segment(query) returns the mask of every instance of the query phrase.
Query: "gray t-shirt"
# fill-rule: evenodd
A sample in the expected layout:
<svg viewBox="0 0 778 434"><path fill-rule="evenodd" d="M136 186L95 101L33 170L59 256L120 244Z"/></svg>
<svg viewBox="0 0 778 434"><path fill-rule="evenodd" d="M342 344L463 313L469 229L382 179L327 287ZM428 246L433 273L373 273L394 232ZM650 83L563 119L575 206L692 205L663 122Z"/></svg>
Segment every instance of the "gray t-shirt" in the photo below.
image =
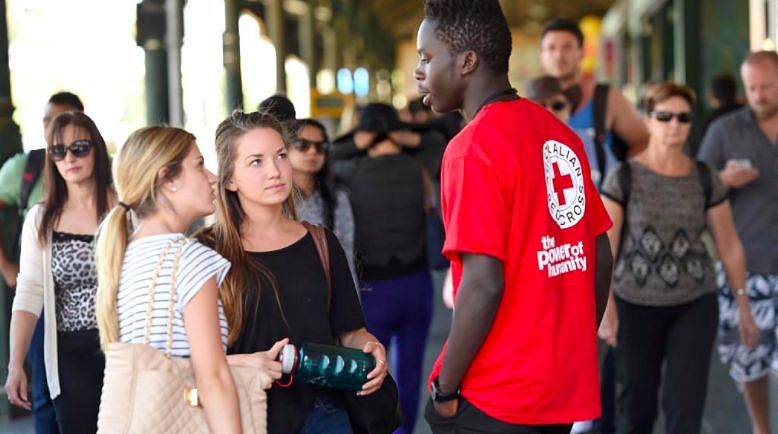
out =
<svg viewBox="0 0 778 434"><path fill-rule="evenodd" d="M759 171L759 178L741 188L733 188L730 192L730 200L737 232L744 246L749 273L778 274L778 145L778 138L768 138L759 126L750 108L746 106L723 116L712 123L702 142L699 157L719 170L723 169L729 159L748 161L751 165Z"/></svg>
<svg viewBox="0 0 778 434"><path fill-rule="evenodd" d="M625 207L624 225L614 273L615 291L619 297L630 303L648 306L671 306L687 303L707 293L715 291L715 276L712 261L701 238L706 228L706 210L727 199L727 188L719 179L716 171L710 167L711 189L710 201L706 203L704 188L696 164L688 176L670 177L655 173L632 159L624 164L629 164L631 169L631 184L628 203L624 204L624 194L619 180L621 164L612 170L603 184L602 194Z"/></svg>

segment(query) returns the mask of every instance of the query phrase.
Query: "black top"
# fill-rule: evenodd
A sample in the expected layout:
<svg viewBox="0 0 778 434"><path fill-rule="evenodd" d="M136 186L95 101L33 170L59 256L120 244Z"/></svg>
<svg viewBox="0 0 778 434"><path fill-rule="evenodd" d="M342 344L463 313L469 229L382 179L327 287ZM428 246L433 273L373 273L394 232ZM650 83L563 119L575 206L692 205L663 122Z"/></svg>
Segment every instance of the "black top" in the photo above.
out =
<svg viewBox="0 0 778 434"><path fill-rule="evenodd" d="M397 154L366 158L360 162L349 184L351 192L350 196L355 223L355 252L361 266L360 276L363 280L372 281L396 278L422 270L425 266L425 240L424 185L421 166L414 158L404 154Z"/></svg>
<svg viewBox="0 0 778 434"><path fill-rule="evenodd" d="M249 353L268 350L276 341L289 336L291 343L309 342L327 344L336 344L338 335L364 327L364 320L361 307L344 251L334 234L327 229L327 238L331 265L332 283L332 296L331 307L326 306L328 293L324 272L311 235L307 234L291 245L276 251L264 252L248 252L251 259L258 261L270 271L277 281L278 299L268 281L258 276L252 280L260 282L260 293L258 299L256 286L247 290L243 328L237 340L227 352L231 354ZM297 433L303 425L317 393L328 393L328 391L294 381L290 387L283 388L275 384L268 392L268 432L276 434Z"/></svg>

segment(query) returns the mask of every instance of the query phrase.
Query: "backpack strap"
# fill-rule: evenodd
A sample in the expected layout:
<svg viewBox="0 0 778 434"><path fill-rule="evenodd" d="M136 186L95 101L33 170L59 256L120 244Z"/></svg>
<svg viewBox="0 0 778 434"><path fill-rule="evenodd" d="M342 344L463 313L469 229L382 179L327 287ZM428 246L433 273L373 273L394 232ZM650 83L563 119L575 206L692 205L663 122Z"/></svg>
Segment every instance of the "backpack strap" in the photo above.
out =
<svg viewBox="0 0 778 434"><path fill-rule="evenodd" d="M46 149L37 149L29 152L28 157L23 174L17 204L19 220L15 232L12 246L11 255L14 261L18 261L20 249L21 235L25 212L28 206L29 198L34 187L41 174L46 154Z"/></svg>
<svg viewBox="0 0 778 434"><path fill-rule="evenodd" d="M325 274L327 289L327 303L328 311L331 307L332 291L332 279L331 272L329 251L326 231L322 225L313 225L306 221L302 221L301 223L312 236L319 258Z"/></svg>
<svg viewBox="0 0 778 434"><path fill-rule="evenodd" d="M710 206L712 197L712 189L713 187L712 176L710 168L707 164L701 161L696 160L697 172L701 183L703 187L705 202L705 207L706 209Z"/></svg>
<svg viewBox="0 0 778 434"><path fill-rule="evenodd" d="M617 255L620 254L624 244L625 236L628 232L628 221L627 217L628 209L628 204L630 199L632 180L632 176L630 163L628 161L624 161L620 166L617 173L619 186L622 193L622 224L618 249Z"/></svg>
<svg viewBox="0 0 778 434"><path fill-rule="evenodd" d="M630 198L631 190L632 178L631 167L628 161L624 161L621 165L617 174L619 186L621 190L622 194L622 206L626 212L626 209Z"/></svg>
<svg viewBox="0 0 778 434"><path fill-rule="evenodd" d="M610 88L608 84L600 83L596 85L593 98L593 112L594 134L594 146L599 170L601 174L598 187L600 187L604 181L606 173L605 171L606 157L604 146L607 134L606 125L607 99Z"/></svg>
<svg viewBox="0 0 778 434"><path fill-rule="evenodd" d="M45 149L37 149L29 152L24 171L17 204L19 209L20 215L23 214L28 205L29 198L33 188L41 173L45 159L46 151Z"/></svg>

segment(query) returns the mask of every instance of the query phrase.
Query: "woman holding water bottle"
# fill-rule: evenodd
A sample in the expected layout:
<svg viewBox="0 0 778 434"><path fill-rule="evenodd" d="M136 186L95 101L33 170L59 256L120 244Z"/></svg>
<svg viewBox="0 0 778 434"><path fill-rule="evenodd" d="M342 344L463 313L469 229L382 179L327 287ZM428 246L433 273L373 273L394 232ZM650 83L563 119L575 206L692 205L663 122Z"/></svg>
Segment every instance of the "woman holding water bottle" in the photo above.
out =
<svg viewBox="0 0 778 434"><path fill-rule="evenodd" d="M345 392L367 395L377 391L387 374L385 350L374 336L366 331L361 308L345 254L333 232L326 231L327 255L320 255L314 232L295 220L293 174L287 155L289 141L281 124L271 115L236 111L219 125L216 132L216 145L219 173L217 208L217 223L200 234L200 240L213 247L233 264L220 290L229 325L229 351L233 356L280 348L279 344L287 338L294 344L310 343L332 345L338 344L368 353L375 358L375 368L368 373L366 382L358 392ZM348 413L344 409L343 393L334 389L315 386L285 376L268 393L268 431L274 433L352 433ZM282 370L279 362L265 360L273 369ZM329 256L329 270L324 270L322 256ZM266 358L274 357L277 351L263 353Z"/></svg>

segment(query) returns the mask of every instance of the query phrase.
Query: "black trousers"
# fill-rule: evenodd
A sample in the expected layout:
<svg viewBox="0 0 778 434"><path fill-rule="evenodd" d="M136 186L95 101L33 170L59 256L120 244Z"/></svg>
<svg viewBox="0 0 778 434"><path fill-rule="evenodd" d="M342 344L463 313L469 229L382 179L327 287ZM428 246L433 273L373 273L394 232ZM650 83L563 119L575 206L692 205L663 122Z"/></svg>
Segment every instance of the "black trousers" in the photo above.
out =
<svg viewBox="0 0 778 434"><path fill-rule="evenodd" d="M434 434L478 434L483 433L506 434L569 434L573 424L553 425L520 425L510 424L493 418L479 410L463 398L460 398L458 412L452 417L442 417L434 408L432 401L428 399L425 411L425 418Z"/></svg>
<svg viewBox="0 0 778 434"><path fill-rule="evenodd" d="M105 363L104 355L100 347L98 330L84 330L86 331L64 332L58 332L58 354L60 394L54 401L54 407L61 434L94 434L97 430L97 418L103 382Z"/></svg>
<svg viewBox="0 0 778 434"><path fill-rule="evenodd" d="M662 397L662 408L666 418L665 434L699 434L706 395L710 361L718 320L718 308L716 295L712 293L703 296L687 304L667 307L653 307L636 305L617 298L619 325L618 341L620 362L624 378L624 388L622 392L621 426L619 432L626 434L651 434L658 410L658 394L661 383Z"/></svg>

